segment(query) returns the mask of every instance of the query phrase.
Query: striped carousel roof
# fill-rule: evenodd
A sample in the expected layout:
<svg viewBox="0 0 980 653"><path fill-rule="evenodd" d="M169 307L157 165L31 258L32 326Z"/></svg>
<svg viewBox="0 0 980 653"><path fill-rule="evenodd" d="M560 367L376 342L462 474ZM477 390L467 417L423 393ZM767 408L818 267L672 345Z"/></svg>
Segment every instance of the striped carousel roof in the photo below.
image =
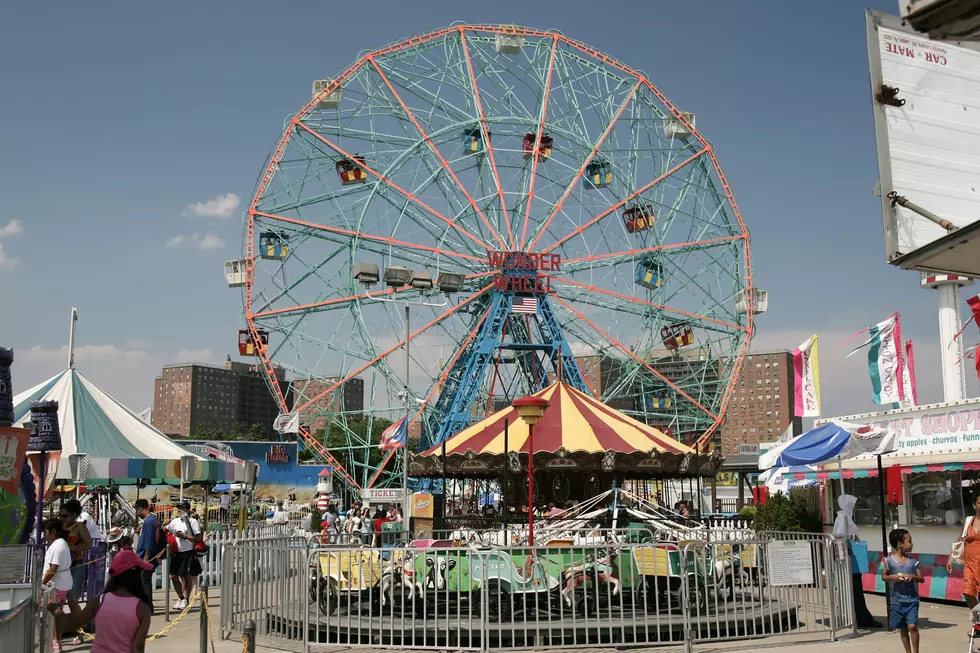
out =
<svg viewBox="0 0 980 653"><path fill-rule="evenodd" d="M693 449L666 435L657 429L616 411L597 400L566 384L557 382L533 395L547 400L550 404L534 427L534 452L550 452L559 451L597 453L608 451L624 453L655 451L676 454L694 453ZM448 439L446 443L446 455L471 451L475 453L504 454L504 424L508 423L508 446L510 451L528 452L528 424L518 416L517 408L509 407L489 416ZM420 455L425 456L439 454L442 450L442 445L437 445Z"/></svg>

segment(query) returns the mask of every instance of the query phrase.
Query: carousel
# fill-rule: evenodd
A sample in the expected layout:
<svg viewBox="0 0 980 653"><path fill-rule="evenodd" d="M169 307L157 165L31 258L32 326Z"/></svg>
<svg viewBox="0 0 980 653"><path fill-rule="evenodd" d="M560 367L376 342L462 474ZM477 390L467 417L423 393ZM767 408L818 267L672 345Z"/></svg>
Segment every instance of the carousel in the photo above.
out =
<svg viewBox="0 0 980 653"><path fill-rule="evenodd" d="M409 473L413 478L427 479L444 488L443 497L461 494L456 489L462 485L466 496L477 497L474 503L489 503L484 497L495 495L494 489L499 487L503 516L526 511L531 503L539 511L547 505L568 514L579 511L583 506L596 504L596 498L627 494L644 503L666 506L672 498L679 498L684 481L692 485L702 478L714 477L723 460L715 453L701 453L656 429L615 410L564 382L557 382L474 424L436 446L410 456ZM458 527L459 518L446 522ZM486 513L475 518L486 520Z"/></svg>

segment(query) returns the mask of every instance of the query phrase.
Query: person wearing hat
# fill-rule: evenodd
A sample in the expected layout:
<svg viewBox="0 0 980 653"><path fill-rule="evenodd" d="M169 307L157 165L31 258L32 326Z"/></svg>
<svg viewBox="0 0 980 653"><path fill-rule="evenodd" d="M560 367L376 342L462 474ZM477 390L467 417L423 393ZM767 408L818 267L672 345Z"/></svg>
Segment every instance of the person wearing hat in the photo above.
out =
<svg viewBox="0 0 980 653"><path fill-rule="evenodd" d="M193 597L197 578L203 571L194 546L203 540L203 534L199 521L190 514L191 506L187 500L179 504L181 515L172 520L166 529L176 538L178 545L178 552L171 560L172 569L171 574L172 584L178 596L178 601L173 605L173 610L183 610L187 608L189 600Z"/></svg>
<svg viewBox="0 0 980 653"><path fill-rule="evenodd" d="M152 568L150 564L142 560L132 550L122 550L114 558L109 569L109 577L104 592L98 600L89 601L84 610L65 615L50 605L49 610L54 614L57 632L73 631L85 624L94 622L97 635L89 653L143 653L146 639L151 620L151 613L142 580L143 572Z"/></svg>

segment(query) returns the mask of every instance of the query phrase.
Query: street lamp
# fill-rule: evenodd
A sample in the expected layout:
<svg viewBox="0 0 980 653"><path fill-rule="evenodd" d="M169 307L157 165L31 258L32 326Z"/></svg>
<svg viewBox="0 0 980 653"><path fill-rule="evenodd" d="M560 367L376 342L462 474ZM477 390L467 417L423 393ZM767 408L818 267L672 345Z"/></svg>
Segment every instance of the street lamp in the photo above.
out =
<svg viewBox="0 0 980 653"><path fill-rule="evenodd" d="M529 546L533 546L533 535L534 505L533 501L534 491L534 480L533 455L534 451L533 438L533 427L549 406L549 402L541 397L529 396L514 401L511 405L517 409L519 417L528 424L528 496L529 518L529 537L528 542Z"/></svg>
<svg viewBox="0 0 980 653"><path fill-rule="evenodd" d="M462 290L463 278L461 274L441 272L435 282L426 270L412 270L406 267L390 266L381 274L378 265L358 262L352 266L352 275L356 281L368 288L382 279L392 292L392 298L369 294L366 299L378 301L405 304L405 364L404 395L405 411L403 427L405 431L405 441L403 445L403 489L402 514L406 529L410 526L411 510L408 477L409 456L408 443L408 428L411 412L411 402L409 393L410 373L410 304L423 306L438 307L446 306L448 302L436 303L424 301L410 301L395 299L394 290L398 288L410 287L422 296L429 294L435 285L445 296Z"/></svg>

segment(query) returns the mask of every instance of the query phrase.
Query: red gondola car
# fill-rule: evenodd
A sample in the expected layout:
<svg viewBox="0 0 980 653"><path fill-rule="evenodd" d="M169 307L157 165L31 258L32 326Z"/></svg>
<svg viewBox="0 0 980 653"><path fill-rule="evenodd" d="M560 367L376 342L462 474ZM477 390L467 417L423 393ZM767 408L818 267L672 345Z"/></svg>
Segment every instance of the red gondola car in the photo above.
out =
<svg viewBox="0 0 980 653"><path fill-rule="evenodd" d="M536 133L527 133L523 138L522 144L523 156L525 160L530 158L533 154L537 137ZM553 145L553 139L546 134L542 134L538 151L541 158L546 159L551 157Z"/></svg>
<svg viewBox="0 0 980 653"><path fill-rule="evenodd" d="M355 184L364 183L368 177L366 170L362 167L366 162L364 157L358 154L354 154L351 159L342 159L336 162L336 170L341 183L345 186Z"/></svg>
<svg viewBox="0 0 980 653"><path fill-rule="evenodd" d="M647 203L642 205L634 205L624 210L623 215L624 222L627 232L632 233L647 230L654 226L656 222L652 206Z"/></svg>
<svg viewBox="0 0 980 653"><path fill-rule="evenodd" d="M669 351L674 351L682 347L690 345L694 343L694 334L692 326L686 322L664 326L661 330L661 337L664 345Z"/></svg>
<svg viewBox="0 0 980 653"><path fill-rule="evenodd" d="M269 335L267 331L259 330L257 332L260 342L258 346L256 346L249 329L243 329L239 331L239 340L238 345L240 355L247 356L257 356L267 348L269 340Z"/></svg>

